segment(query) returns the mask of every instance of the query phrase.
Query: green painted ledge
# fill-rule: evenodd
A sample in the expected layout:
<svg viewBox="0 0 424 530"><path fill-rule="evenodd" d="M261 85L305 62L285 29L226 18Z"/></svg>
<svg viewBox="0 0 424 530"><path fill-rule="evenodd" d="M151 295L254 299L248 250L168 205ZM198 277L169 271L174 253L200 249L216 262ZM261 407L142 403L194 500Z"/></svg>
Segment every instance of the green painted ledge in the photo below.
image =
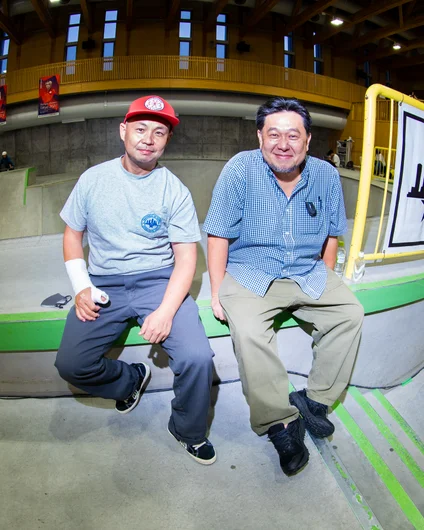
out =
<svg viewBox="0 0 424 530"><path fill-rule="evenodd" d="M0 315L0 352L44 351L58 349L64 328L66 318L68 311L58 311L49 312L6 314ZM424 299L424 274L423 274L393 280L349 286L365 308L365 315L392 309L416 302ZM199 307L200 316L209 338L229 335L228 327L215 319L211 309L209 300L202 300L197 302ZM139 327L134 323L118 340L116 345L137 345L148 343L138 335ZM288 313L284 313L278 317L277 326L281 328L293 327L299 325Z"/></svg>
<svg viewBox="0 0 424 530"><path fill-rule="evenodd" d="M34 167L30 167L26 169L26 170L24 178L24 190L23 203L24 207L26 204L26 200L27 190L28 186L32 183L33 179L35 182L35 174L36 168Z"/></svg>

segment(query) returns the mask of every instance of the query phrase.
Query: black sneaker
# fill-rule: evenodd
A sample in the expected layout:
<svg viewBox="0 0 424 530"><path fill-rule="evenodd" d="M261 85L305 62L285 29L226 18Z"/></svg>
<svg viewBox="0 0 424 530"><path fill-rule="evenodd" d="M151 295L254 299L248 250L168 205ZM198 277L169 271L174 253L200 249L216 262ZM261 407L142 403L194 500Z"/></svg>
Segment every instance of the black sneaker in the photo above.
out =
<svg viewBox="0 0 424 530"><path fill-rule="evenodd" d="M306 392L306 388L297 392L292 392L289 397L289 400L291 404L297 407L305 422L305 426L309 433L318 438L324 438L333 434L335 429L334 425L327 419L328 409L326 405L314 401L307 397Z"/></svg>
<svg viewBox="0 0 424 530"><path fill-rule="evenodd" d="M216 460L216 453L214 448L211 442L207 438L199 444L191 445L184 442L178 439L168 428L168 432L180 443L191 457L199 463L205 465L209 465L213 464Z"/></svg>
<svg viewBox="0 0 424 530"><path fill-rule="evenodd" d="M149 366L144 363L133 363L132 365L139 373L139 380L137 385L135 389L129 397L125 400L120 401L116 401L116 409L119 413L124 414L128 413L134 409L138 404L142 395L150 380L151 372Z"/></svg>
<svg viewBox="0 0 424 530"><path fill-rule="evenodd" d="M283 471L286 475L291 476L297 473L307 464L309 457L309 453L304 442L305 430L304 421L300 417L289 423L285 428L283 424L278 424L271 427L268 431L268 436L279 454L280 460L280 465Z"/></svg>

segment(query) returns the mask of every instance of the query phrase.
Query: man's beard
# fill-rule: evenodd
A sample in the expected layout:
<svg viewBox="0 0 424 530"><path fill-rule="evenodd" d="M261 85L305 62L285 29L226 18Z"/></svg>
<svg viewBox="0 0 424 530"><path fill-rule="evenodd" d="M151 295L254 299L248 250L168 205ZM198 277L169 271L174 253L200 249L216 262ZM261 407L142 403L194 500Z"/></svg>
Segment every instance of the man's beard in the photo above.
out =
<svg viewBox="0 0 424 530"><path fill-rule="evenodd" d="M305 166L306 162L306 157L301 163L288 168L279 167L268 163L269 167L275 172L277 173L288 174L300 169L300 172L302 172Z"/></svg>
<svg viewBox="0 0 424 530"><path fill-rule="evenodd" d="M302 164L291 166L293 167L287 168L282 168L275 165L269 164L268 164L271 169L275 172L279 173L288 174L293 172L303 165Z"/></svg>

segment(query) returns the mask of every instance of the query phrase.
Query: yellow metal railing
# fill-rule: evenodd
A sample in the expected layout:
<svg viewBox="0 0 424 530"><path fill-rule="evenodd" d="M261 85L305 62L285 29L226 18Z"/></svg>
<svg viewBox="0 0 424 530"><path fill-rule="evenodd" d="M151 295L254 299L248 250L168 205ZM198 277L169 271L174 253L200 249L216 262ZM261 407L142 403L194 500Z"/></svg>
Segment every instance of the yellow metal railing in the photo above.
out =
<svg viewBox="0 0 424 530"><path fill-rule="evenodd" d="M362 247L372 178L374 173L376 148L375 143L376 124L379 114L379 108L381 96L385 97L384 104L389 103L389 109L385 109L388 113L388 118L390 126L389 139L389 144L386 149L385 184L378 232L374 252L364 255L365 261L383 260L402 257L424 255L424 251L399 252L387 255L383 252L379 252L384 215L386 205L391 166L394 166L393 131L395 122L397 118L397 107L394 102L404 102L419 109L424 111L424 104L411 97L379 84L375 84L368 89L365 96L364 115L364 131L361 168L355 217L352 237L346 271L346 278L351 279L353 274L354 264Z"/></svg>
<svg viewBox="0 0 424 530"><path fill-rule="evenodd" d="M154 80L176 80L192 82L192 86L188 83L186 88L196 88L196 81L222 82L222 89L226 91L225 84L236 83L240 85L258 85L264 87L275 87L322 96L328 99L330 104L332 99L350 104L364 98L365 87L341 80L306 72L268 64L228 59L224 60L204 57L186 57L153 55L151 56L135 56L115 57L111 59L97 58L43 65L7 72L5 81L8 86L8 94L13 97L14 102L19 101L19 93L23 99L25 94L37 90L40 77L59 74L61 86L70 88L66 93L72 93L72 85L76 85L75 92L90 91L90 83L108 82L112 83L139 80L151 80L154 85ZM233 86L226 89L235 90Z"/></svg>
<svg viewBox="0 0 424 530"><path fill-rule="evenodd" d="M373 174L372 178L376 180L385 181L386 177L388 156L389 156L389 147L375 146L374 151L374 159ZM396 160L396 149L391 149L390 159L389 172L388 178L390 183L393 183L394 175L394 171ZM393 136L391 132L390 137Z"/></svg>

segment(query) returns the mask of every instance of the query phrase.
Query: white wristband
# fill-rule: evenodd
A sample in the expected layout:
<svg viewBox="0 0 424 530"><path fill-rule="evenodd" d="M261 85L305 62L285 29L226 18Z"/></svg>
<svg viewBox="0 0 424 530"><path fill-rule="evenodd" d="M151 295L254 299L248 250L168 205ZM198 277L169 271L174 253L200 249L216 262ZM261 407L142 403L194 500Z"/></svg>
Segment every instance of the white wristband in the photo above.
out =
<svg viewBox="0 0 424 530"><path fill-rule="evenodd" d="M85 260L81 258L65 261L65 266L75 294L76 295L83 290L89 287L91 288L91 297L93 302L105 304L110 300L107 294L94 286L89 277Z"/></svg>

